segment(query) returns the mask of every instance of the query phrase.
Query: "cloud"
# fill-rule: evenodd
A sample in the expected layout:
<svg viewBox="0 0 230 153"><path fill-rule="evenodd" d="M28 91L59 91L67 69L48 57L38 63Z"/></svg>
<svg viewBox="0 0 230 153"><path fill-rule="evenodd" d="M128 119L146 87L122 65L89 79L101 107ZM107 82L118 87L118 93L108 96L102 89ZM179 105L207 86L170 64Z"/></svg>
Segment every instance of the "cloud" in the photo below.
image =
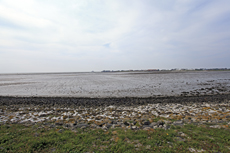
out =
<svg viewBox="0 0 230 153"><path fill-rule="evenodd" d="M230 4L229 0L213 1L207 0L203 1L195 0L153 1L149 0L144 1L116 0L118 1L95 0L71 0L67 2L59 0L40 1L36 0L1 0L0 6L0 73L9 72L22 72L85 71L109 69L131 69L189 67L187 68L202 67L230 67L230 62L227 61L226 55L229 55L230 23ZM210 64L216 59L215 64Z"/></svg>

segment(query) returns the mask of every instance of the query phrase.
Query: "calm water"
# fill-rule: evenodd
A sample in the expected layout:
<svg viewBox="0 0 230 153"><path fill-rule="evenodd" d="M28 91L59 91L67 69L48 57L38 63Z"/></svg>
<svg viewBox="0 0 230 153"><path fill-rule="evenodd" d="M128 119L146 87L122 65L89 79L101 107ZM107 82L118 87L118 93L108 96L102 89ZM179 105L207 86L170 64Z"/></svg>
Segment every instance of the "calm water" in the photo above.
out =
<svg viewBox="0 0 230 153"><path fill-rule="evenodd" d="M190 94L203 94L230 93L230 71L212 72L201 72L165 73L143 73L145 74L124 72L116 73L70 73L48 74L0 74L0 95L27 96L62 96L85 97L146 97L160 95L179 95L183 92L187 92Z"/></svg>

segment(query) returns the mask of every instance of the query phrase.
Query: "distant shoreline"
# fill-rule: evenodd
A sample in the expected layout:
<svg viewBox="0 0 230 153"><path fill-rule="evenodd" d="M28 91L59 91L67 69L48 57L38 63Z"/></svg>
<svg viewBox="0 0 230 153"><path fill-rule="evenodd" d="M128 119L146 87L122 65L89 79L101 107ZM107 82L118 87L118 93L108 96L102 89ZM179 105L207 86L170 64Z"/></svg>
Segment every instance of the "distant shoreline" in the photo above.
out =
<svg viewBox="0 0 230 153"><path fill-rule="evenodd" d="M10 73L0 73L0 75L36 75L43 74L41 75L46 74L67 74L84 73L125 73L129 72L130 73L135 73L133 74L138 73L136 74L141 73L139 74L144 73L144 74L151 73L149 74L154 73L175 73L192 72L210 72L215 71L213 72L218 71L230 71L230 69L216 69L218 70L210 69L206 69L204 70L158 70L154 71L156 70L151 71L145 70L132 70L116 71L117 70L113 71L106 72L100 71L94 71L78 72L20 72L12 73L14 72Z"/></svg>

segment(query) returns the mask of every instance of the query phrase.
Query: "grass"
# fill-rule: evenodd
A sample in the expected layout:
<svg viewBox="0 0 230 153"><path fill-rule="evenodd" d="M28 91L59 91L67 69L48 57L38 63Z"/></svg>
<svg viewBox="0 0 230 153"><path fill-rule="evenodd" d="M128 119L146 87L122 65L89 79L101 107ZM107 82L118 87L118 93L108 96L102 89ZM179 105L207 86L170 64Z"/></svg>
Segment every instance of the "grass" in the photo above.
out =
<svg viewBox="0 0 230 153"><path fill-rule="evenodd" d="M230 152L230 138L229 129L216 129L208 128L205 124L204 126L186 125L184 127L172 126L170 130L157 129L155 130L152 129L148 131L140 130L136 131L124 129L111 129L108 131L104 131L100 129L77 129L77 131L73 131L59 127L51 129L42 125L26 126L18 124L12 124L8 125L0 125L0 152L39 152L67 152L71 153L78 152L162 152L189 152L189 148L192 148L198 151L203 149L207 152Z"/></svg>

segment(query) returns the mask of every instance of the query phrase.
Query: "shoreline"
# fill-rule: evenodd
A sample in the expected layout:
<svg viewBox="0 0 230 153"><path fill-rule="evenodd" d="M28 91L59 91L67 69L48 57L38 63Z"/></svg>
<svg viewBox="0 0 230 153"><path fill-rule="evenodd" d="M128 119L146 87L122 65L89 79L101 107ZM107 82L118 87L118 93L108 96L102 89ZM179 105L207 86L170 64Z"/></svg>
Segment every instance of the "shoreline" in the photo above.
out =
<svg viewBox="0 0 230 153"><path fill-rule="evenodd" d="M79 106L90 107L112 106L137 106L149 104L155 104L159 103L163 104L180 103L178 104L199 103L205 102L212 103L221 102L230 100L230 94L216 94L214 95L210 95L188 96L170 96L148 97L123 97L117 98L119 97L98 98L78 97L34 97L12 96L0 96L0 106L21 105L30 105L39 106L44 105L49 106L70 107L74 108Z"/></svg>
<svg viewBox="0 0 230 153"><path fill-rule="evenodd" d="M58 135L67 133L76 134L86 134L90 132L99 131L112 134L110 138L108 138L110 144L117 144L119 139L125 142L131 138L127 139L122 136L119 136L119 132L130 132L134 135L139 136L146 132L146 134L153 134L157 132L164 133L165 137L161 138L162 143L169 144L166 140L172 131L175 133L171 136L170 145L179 144L182 142L187 142L189 143L192 137L187 135L191 134L191 130L194 129L200 130L202 128L206 131L215 131L228 132L230 129L230 94L223 94L221 95L215 95L190 97L186 96L174 97L142 98L138 97L126 98L77 98L55 97L6 97L0 96L0 128L6 131L11 128L21 132L20 127L24 129L31 129L29 132L30 134L32 129L32 137L36 136L43 135L45 131L50 131ZM147 145L143 143L143 145L149 149L155 144ZM193 136L194 142L197 138L197 133ZM194 148L186 148L191 152L193 152ZM215 139L220 140L217 132ZM135 149L142 145L139 144L135 145ZM3 134L4 138L9 136L7 134ZM100 132L95 136L101 137ZM50 138L49 134L46 138ZM62 143L62 139L58 141ZM187 133L184 131L188 129ZM227 137L225 141L229 140ZM155 146L159 149L158 145ZM221 134L225 136L227 134ZM205 150L209 150L207 147Z"/></svg>

